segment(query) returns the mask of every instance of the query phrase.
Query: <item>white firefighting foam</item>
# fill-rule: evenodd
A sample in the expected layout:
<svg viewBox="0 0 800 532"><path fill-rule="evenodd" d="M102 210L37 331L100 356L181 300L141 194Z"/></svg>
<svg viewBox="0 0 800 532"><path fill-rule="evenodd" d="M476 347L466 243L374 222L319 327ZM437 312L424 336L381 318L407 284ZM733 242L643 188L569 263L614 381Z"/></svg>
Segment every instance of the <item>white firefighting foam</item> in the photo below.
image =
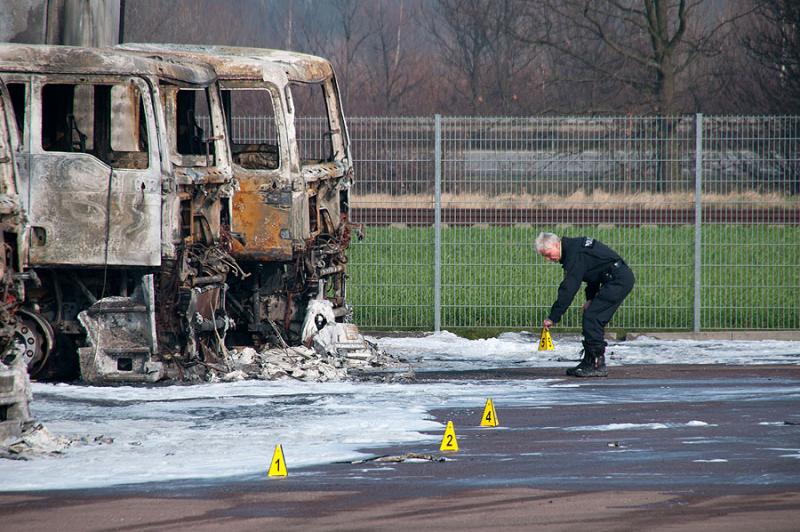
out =
<svg viewBox="0 0 800 532"><path fill-rule="evenodd" d="M39 456L27 461L0 460L0 491L82 488L183 479L218 479L264 475L275 445L282 443L290 475L299 467L365 457L359 450L401 444L414 451L436 446L443 426L428 413L435 408L472 408L479 415L488 396L499 406L542 406L604 402L717 400L714 389L697 388L689 398L676 397L672 389L614 387L607 392L587 391L582 381L557 379L477 380L445 380L409 384L374 382L343 382L309 383L289 379L269 382L259 381L140 387L99 387L34 383L33 415L54 434L79 441L57 456ZM535 338L522 334L504 334L489 340L466 340L445 332L421 338L386 338L378 340L381 348L409 359L416 370L457 370L470 368L572 365L579 346L577 340L556 340L556 351L537 353ZM610 364L659 363L799 363L800 342L735 342L659 341L644 339L610 346ZM800 398L800 389L787 383L765 391L757 382L726 390L725 399L751 399L768 393ZM699 421L682 421L703 430Z"/></svg>

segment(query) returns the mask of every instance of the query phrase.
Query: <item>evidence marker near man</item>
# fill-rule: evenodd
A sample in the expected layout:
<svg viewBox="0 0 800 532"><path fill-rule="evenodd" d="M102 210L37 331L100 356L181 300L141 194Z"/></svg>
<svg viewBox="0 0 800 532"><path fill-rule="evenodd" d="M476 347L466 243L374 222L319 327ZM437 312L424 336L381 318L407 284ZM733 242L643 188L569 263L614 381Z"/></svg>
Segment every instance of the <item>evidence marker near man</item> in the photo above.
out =
<svg viewBox="0 0 800 532"><path fill-rule="evenodd" d="M554 346L550 332L547 328L542 328L538 349L538 351L550 351L554 350Z"/></svg>

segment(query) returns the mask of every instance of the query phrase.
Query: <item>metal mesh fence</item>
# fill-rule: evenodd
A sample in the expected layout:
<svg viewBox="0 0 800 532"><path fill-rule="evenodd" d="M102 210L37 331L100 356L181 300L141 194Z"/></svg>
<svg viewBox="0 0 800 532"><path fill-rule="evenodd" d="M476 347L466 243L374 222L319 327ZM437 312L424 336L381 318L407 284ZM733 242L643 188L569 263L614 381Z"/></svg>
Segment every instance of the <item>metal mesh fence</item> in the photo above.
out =
<svg viewBox="0 0 800 532"><path fill-rule="evenodd" d="M594 236L621 253L638 278L636 286L609 326L626 330L751 329L800 329L800 132L800 117L707 117L695 116L675 117L440 118L355 118L348 119L356 180L352 193L352 221L366 225L366 240L351 245L349 299L360 327L389 329L527 328L545 318L563 274L560 267L542 260L533 250L532 241L541 230L568 236ZM580 328L580 294L560 324L562 330ZM315 135L309 134L301 142L314 142Z"/></svg>
<svg viewBox="0 0 800 532"><path fill-rule="evenodd" d="M800 202L800 119L793 117L754 118L750 117L704 117L704 141L702 195L703 219L701 323L703 328L720 329L736 328L753 329L762 328L769 329L800 328Z"/></svg>
<svg viewBox="0 0 800 532"><path fill-rule="evenodd" d="M691 255L692 231L673 230L676 215L692 205L689 191L693 129L691 119L597 118L554 118L444 119L443 124L443 218L448 225L443 242L443 327L528 327L546 317L563 273L560 267L546 262L533 251L531 243L540 230L567 236L592 235L617 250L638 274L637 292L617 314L614 322L632 328L691 327ZM580 327L580 304L574 305L561 321L561 327ZM681 294L676 297L658 298L666 292Z"/></svg>
<svg viewBox="0 0 800 532"><path fill-rule="evenodd" d="M366 239L351 246L349 270L350 279L348 297L354 304L356 321L361 327L401 329L430 329L434 322L434 232L433 227L434 189L433 122L427 118L355 118L347 121L354 153L354 173L359 176L354 185L351 199L353 221L366 225Z"/></svg>

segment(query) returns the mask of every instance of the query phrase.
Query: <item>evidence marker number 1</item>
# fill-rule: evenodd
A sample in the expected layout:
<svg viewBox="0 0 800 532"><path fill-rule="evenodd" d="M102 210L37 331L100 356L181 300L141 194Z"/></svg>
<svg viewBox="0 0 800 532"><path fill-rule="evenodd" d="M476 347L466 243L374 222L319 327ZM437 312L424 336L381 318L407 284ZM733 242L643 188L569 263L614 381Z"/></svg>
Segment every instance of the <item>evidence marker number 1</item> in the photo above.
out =
<svg viewBox="0 0 800 532"><path fill-rule="evenodd" d="M288 474L281 444L276 445L268 473L268 477L286 477Z"/></svg>

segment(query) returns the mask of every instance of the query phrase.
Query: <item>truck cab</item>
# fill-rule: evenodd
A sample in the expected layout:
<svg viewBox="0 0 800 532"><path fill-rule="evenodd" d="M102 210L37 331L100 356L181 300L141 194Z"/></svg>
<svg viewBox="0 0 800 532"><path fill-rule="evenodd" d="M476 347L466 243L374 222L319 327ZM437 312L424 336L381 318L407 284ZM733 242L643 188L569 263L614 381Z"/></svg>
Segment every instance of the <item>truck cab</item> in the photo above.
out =
<svg viewBox="0 0 800 532"><path fill-rule="evenodd" d="M6 346L22 341L30 347L29 368L33 376L67 379L81 376L86 382L154 381L167 376L168 367L214 357L229 320L224 316L226 279L234 261L220 240L221 228L231 222L232 172L216 76L208 66L148 58L120 51L60 46L0 44L0 78L5 82L16 119L19 204L28 225L15 251L24 294L9 309L16 323L13 338ZM205 128L196 120L199 114L209 117Z"/></svg>
<svg viewBox="0 0 800 532"><path fill-rule="evenodd" d="M121 48L211 64L219 78L230 139L233 172L237 183L233 201L230 229L232 254L247 274L247 278L231 280L227 307L237 326L228 334L232 343L279 346L300 344L308 304L313 298L329 301L334 320L349 320L350 309L346 301L346 255L352 228L349 222L349 194L353 173L349 142L333 68L327 60L306 54L264 49L215 46L156 44L126 44Z"/></svg>

